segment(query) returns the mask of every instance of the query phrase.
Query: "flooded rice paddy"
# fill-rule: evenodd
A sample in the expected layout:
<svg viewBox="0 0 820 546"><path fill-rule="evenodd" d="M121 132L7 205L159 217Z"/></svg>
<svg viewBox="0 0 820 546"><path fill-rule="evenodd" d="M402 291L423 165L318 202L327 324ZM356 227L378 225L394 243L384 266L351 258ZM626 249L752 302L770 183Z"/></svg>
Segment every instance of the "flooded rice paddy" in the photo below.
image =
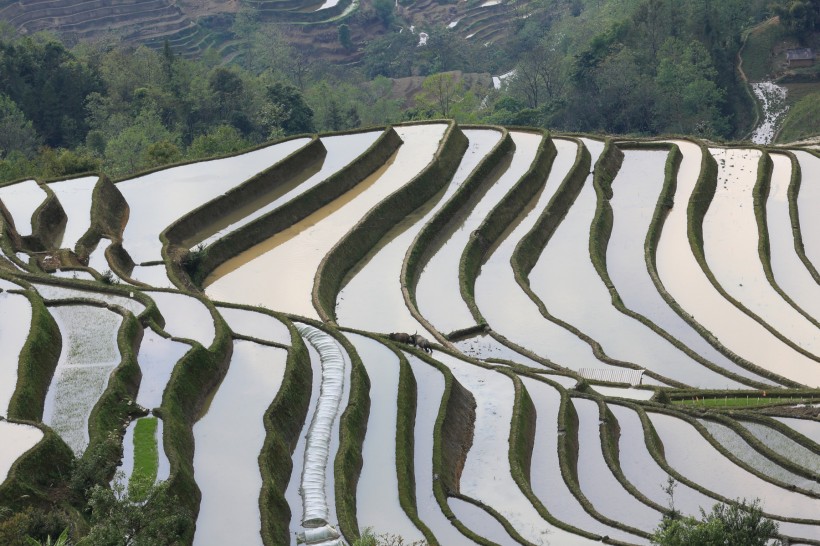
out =
<svg viewBox="0 0 820 546"><path fill-rule="evenodd" d="M77 455L82 454L89 442L88 419L94 407L107 386L110 374L119 363L120 355L117 338L122 316L103 308L85 306L50 307L51 313L58 325L62 338L62 349L55 373L45 399L43 422L53 428L66 442Z"/></svg>
<svg viewBox="0 0 820 546"><path fill-rule="evenodd" d="M61 247L73 249L77 241L89 228L91 224L92 192L98 180L97 176L92 176L50 183L49 187L54 193L66 213L67 221L63 234Z"/></svg>
<svg viewBox="0 0 820 546"><path fill-rule="evenodd" d="M773 276L778 285L794 303L799 308L817 321L820 316L820 286L813 278L795 250L795 244L789 205L788 195L792 174L792 162L788 156L781 154L770 154L773 164L773 169L768 198L766 202L766 218L768 233L770 260Z"/></svg>
<svg viewBox="0 0 820 546"><path fill-rule="evenodd" d="M17 384L19 355L29 335L32 313L30 301L24 295L1 292L0 297L0 354L2 358L0 362L0 416L6 417L8 413L8 408Z"/></svg>
<svg viewBox="0 0 820 546"><path fill-rule="evenodd" d="M623 144L623 161L597 163L606 144L601 139L552 136L557 154L535 193L487 248L477 279L466 278L458 263L476 231L534 163L542 133L511 130L514 152L477 170L505 134L496 127L458 127L468 143L433 197L392 226L345 277L335 299L337 324L305 321L318 316L312 297L321 263L331 249L357 243L349 231L394 191L411 185L439 152L447 123L395 126L402 143L397 152L351 190L260 244L220 265L203 284L206 295L222 302L213 309L195 290L174 288L168 274L186 275L170 254L162 262L160 233L176 220L290 156L309 142L305 137L225 158L160 170L115 185L130 207L123 246L137 265L123 263L119 288L66 269L54 275L39 270L40 252L21 243L46 192L32 180L0 188L0 198L15 219L3 239L3 254L25 262L28 272L2 261L0 270L0 416L21 382L31 381L30 365L54 366L25 345L30 334L56 320L62 348L48 392L30 403L46 407L42 418L79 456L89 441L88 420L121 359L119 341L133 346L142 375L122 401L152 411L174 402L166 386L195 341L204 346L185 365L214 364L231 336L227 373L221 381L211 365L195 369L210 390L194 402L204 407L193 426L173 411L157 411L158 480L178 488L170 467L191 472L202 495L193 543L234 542L262 545L262 516L283 531L271 543L296 544L297 534L339 525L344 506L354 507L357 526L415 541L429 533L442 545L475 543L581 545L610 541L646 545L670 499L663 489L670 473L685 481L675 486L675 508L695 517L719 500L758 497L792 543L820 540L818 485L820 428L815 420L777 417L792 433L764 415L756 420L731 408L666 403L667 398L708 398L726 386L759 398L793 394L792 407L816 396L814 390L791 393L778 387L820 386L817 340L819 236L814 212L820 199L820 159L795 150L797 173L787 152L772 151L772 183L764 204L770 252L761 256L758 237L764 210L753 208L760 150L748 147L711 148L719 168L702 227L705 256L714 284L698 260L688 210L705 161L699 142L677 140L683 155L673 194L662 195L668 151ZM249 204L229 211L183 244L215 243L310 191L360 157L384 132L377 129L320 137L328 153ZM290 510L262 515L259 500L262 483L258 457L269 432L286 432L293 470L275 469L273 494L283 496ZM68 216L61 246L73 246L90 224L90 197L97 177L49 183ZM44 436L40 428L0 420L0 478ZM528 279L517 279L511 261L518 243L544 219L559 220L543 249L535 249ZM558 193L583 146L606 191L596 193L592 174L582 172L577 198ZM299 406L291 421L266 432L262 418L279 392ZM411 396L413 442L404 461L398 456L399 396ZM122 474L132 474L134 418L105 431L123 445ZM103 254L118 238L112 233L92 251L89 267L103 274L124 257ZM371 334L424 332L438 340L430 352ZM162 431L188 428L196 442L188 460ZM605 260L597 268L590 252L590 236L607 235ZM612 233L593 231L595 214L612 207ZM416 286L402 286L402 274L412 264L421 272ZM418 236L433 219L447 226L429 240ZM796 208L789 209L791 174L800 174ZM440 471L455 477L458 491L441 490ZM120 330L125 310L138 316L141 326ZM476 187L463 203L453 199L468 181ZM479 313L474 317L461 291L470 288ZM416 387L399 385L400 370L411 371ZM512 433L519 434L524 453L510 454ZM437 430L461 436L460 453ZM660 230L657 248L647 247L647 236L657 226ZM363 466L350 465L343 453L361 453ZM518 409L533 408L532 418L514 422ZM224 319L231 330L218 339L215 323ZM813 408L797 407L780 415L811 415ZM18 294L32 285L45 302ZM146 297L154 301L163 319L145 310ZM604 452L602 429L617 449ZM448 369L460 386L447 391ZM576 411L562 413L562 396ZM530 465L513 477L518 460ZM364 390L353 381L367 373Z"/></svg>
<svg viewBox="0 0 820 546"><path fill-rule="evenodd" d="M391 445L385 445L385 439L396 436L399 384L399 357L388 348L373 339L354 334L347 336L354 346L366 369L370 382L370 413L362 451L363 465L357 488L357 517L359 525L365 528L370 527L376 534L389 533L397 534L409 541L423 540L423 536L407 516L399 503L395 449L390 449Z"/></svg>
<svg viewBox="0 0 820 546"><path fill-rule="evenodd" d="M39 429L31 425L14 423L6 421L0 421L0 445L2 445L2 449L0 449L0 485L5 481L12 466L24 453L34 447L44 436L43 432Z"/></svg>
<svg viewBox="0 0 820 546"><path fill-rule="evenodd" d="M20 235L30 235L32 231L32 217L35 211L45 200L47 196L46 192L33 180L27 180L10 185L0 187L0 200L11 215L15 228Z"/></svg>
<svg viewBox="0 0 820 546"><path fill-rule="evenodd" d="M206 280L207 294L213 298L231 302L265 306L311 318L319 318L310 298L313 286L313 275L294 275L293 270L316 271L322 259L336 243L368 211L383 199L407 183L431 161L446 128L443 123L396 128L403 143L391 162L338 199L325 206L290 228L222 265ZM245 289L248 285L264 285L267 289L261 292L250 293Z"/></svg>
<svg viewBox="0 0 820 546"><path fill-rule="evenodd" d="M819 329L787 303L774 289L766 277L758 250L758 226L753 205L753 192L757 176L757 167L760 157L760 152L726 149L710 149L718 164L717 190L703 221L704 250L707 262L718 283L732 297L736 299L781 334L788 333L789 339L801 348L816 356L820 355L820 344Z"/></svg>
<svg viewBox="0 0 820 546"><path fill-rule="evenodd" d="M240 155L174 167L166 171L155 172L120 182L117 187L130 206L129 220L123 235L123 245L136 263L161 259L159 234L174 221L201 205L217 197L256 174L280 161L309 142L306 137L287 141Z"/></svg>
<svg viewBox="0 0 820 546"><path fill-rule="evenodd" d="M750 317L741 312L718 292L701 268L690 248L686 208L695 186L703 158L700 148L692 142L676 141L683 155L677 181L675 204L668 214L662 230L656 256L658 273L663 285L670 295L682 308L689 319L700 324L715 336L716 340L739 356L764 369L797 382L812 386L820 386L820 368L816 362L790 348Z"/></svg>
<svg viewBox="0 0 820 546"><path fill-rule="evenodd" d="M283 379L286 356L285 350L240 340L235 342L230 366L207 411L193 427L196 448L193 461L195 477L202 493L194 544L230 543L236 541L242 544L262 544L260 535L261 517L259 510L259 497L262 486L262 477L257 463L265 438L263 415L275 397Z"/></svg>

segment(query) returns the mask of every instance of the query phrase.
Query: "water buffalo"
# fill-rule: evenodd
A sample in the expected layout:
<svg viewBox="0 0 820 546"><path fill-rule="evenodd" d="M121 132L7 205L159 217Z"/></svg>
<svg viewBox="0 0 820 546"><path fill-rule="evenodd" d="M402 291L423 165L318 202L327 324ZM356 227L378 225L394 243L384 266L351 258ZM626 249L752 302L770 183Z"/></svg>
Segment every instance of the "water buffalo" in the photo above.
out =
<svg viewBox="0 0 820 546"><path fill-rule="evenodd" d="M395 332L388 335L389 339L399 342L408 344L415 345L414 336L407 333L401 332Z"/></svg>
<svg viewBox="0 0 820 546"><path fill-rule="evenodd" d="M429 341L424 337L418 334L414 334L412 337L415 345L426 352L431 353L433 352Z"/></svg>

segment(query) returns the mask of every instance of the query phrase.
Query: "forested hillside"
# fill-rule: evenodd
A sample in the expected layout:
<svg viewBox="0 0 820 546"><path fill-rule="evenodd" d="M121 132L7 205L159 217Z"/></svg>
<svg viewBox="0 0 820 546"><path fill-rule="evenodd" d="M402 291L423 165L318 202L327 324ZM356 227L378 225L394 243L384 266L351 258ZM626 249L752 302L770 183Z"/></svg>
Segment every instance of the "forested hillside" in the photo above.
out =
<svg viewBox="0 0 820 546"><path fill-rule="evenodd" d="M526 13L508 11L488 18L506 21L503 31L490 29L487 39L477 36L483 27L467 10L499 9L489 3L428 3L367 1L331 25L334 36L311 34L312 25L283 25L259 2L228 15L231 35L241 38L228 58L215 48L206 48L197 58L182 54L168 41L152 48L107 36L68 44L52 33L23 33L8 22L0 30L0 181L29 176L58 176L100 168L116 177L169 162L230 152L283 135L317 131L330 131L409 120L451 116L460 122L540 126L564 130L646 135L691 134L714 139L743 139L755 123L754 100L736 66L745 31L777 13L782 19L779 38L812 45L820 20L820 1L789 0L772 7L767 0L697 1L682 3L671 0L542 0L526 3ZM325 58L308 39L334 46Z"/></svg>

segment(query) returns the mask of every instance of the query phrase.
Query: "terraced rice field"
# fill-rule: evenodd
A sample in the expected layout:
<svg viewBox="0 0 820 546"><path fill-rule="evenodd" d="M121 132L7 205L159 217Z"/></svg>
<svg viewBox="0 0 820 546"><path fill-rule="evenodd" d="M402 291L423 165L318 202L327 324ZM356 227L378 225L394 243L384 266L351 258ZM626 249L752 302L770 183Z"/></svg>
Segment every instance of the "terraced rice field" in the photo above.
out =
<svg viewBox="0 0 820 546"><path fill-rule="evenodd" d="M353 541L365 528L431 544L570 545L647 544L671 502L663 488L673 478L675 508L694 516L714 503L756 498L792 544L820 544L820 365L816 218L820 157L811 150L708 147L699 141L639 142L433 122L285 141L230 158L183 165L113 183L103 175L49 183L26 180L0 187L0 506L36 464L47 464L57 445L90 462L106 437L122 446L121 474L128 479L148 462L150 479L169 482L171 492L198 491L179 500L191 509L191 544L296 544L297 537L326 546ZM147 416L152 432L147 451L135 449L135 425ZM50 494L43 484L32 495Z"/></svg>

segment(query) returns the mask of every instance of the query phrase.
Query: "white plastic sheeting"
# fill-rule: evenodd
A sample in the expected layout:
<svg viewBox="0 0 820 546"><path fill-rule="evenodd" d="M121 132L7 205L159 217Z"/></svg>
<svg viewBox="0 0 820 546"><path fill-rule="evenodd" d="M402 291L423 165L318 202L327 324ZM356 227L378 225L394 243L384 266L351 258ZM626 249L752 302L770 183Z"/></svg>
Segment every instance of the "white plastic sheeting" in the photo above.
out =
<svg viewBox="0 0 820 546"><path fill-rule="evenodd" d="M331 430L340 410L340 402L343 395L345 372L345 361L341 349L332 336L314 327L303 324L295 324L300 334L316 349L320 356L322 369L320 393L315 413L307 434L304 463L301 486L303 503L303 514L302 523L304 527L312 528L327 524L328 510L326 495L326 470L331 440Z"/></svg>

